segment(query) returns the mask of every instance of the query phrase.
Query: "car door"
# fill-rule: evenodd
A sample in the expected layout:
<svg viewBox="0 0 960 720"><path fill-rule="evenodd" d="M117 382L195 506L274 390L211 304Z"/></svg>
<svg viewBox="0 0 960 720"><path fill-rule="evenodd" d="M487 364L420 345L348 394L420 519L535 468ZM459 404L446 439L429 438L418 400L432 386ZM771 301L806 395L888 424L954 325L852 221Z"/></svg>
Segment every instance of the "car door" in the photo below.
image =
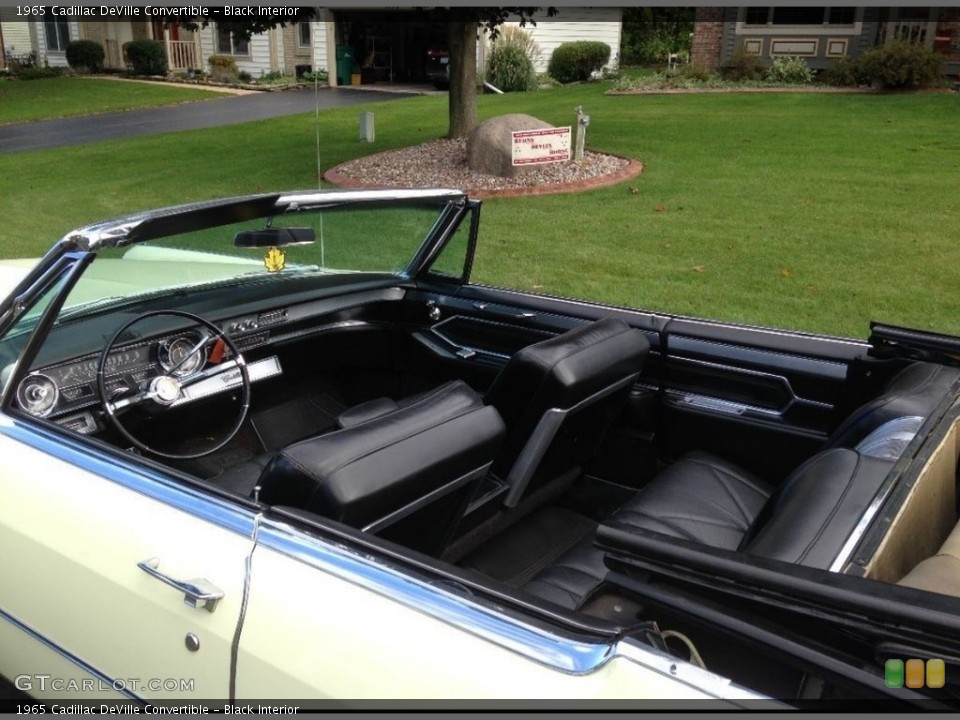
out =
<svg viewBox="0 0 960 720"><path fill-rule="evenodd" d="M474 595L472 590L431 570L429 563L393 546L363 539L358 533L297 511L275 508L258 528L258 543L252 559L248 599L237 659L236 704L283 713L285 709L342 709L345 702L448 699L499 700L522 698L556 702L558 709L572 698L667 698L695 700L723 697L758 697L730 685L728 681L607 631L606 636L560 629Z"/></svg>
<svg viewBox="0 0 960 720"><path fill-rule="evenodd" d="M0 337L0 388L5 394L0 420L0 557L0 672L33 696L59 701L99 698L198 699L228 698L230 690L231 647L239 622L246 563L252 548L254 507L235 506L178 481L165 470L125 451L89 442L50 422L16 412L11 399L18 384L18 369L28 367L87 256L59 257L30 276L0 308L3 333ZM43 402L42 392L30 400Z"/></svg>
<svg viewBox="0 0 960 720"><path fill-rule="evenodd" d="M252 512L190 490L124 459L91 450L61 436L8 417L0 418L0 493L4 499L0 517L0 610L3 644L2 672L32 696L62 701L106 697L189 700L229 698L231 645L239 621L246 561L251 549ZM168 585L161 575L223 596L217 603L185 602L185 591Z"/></svg>

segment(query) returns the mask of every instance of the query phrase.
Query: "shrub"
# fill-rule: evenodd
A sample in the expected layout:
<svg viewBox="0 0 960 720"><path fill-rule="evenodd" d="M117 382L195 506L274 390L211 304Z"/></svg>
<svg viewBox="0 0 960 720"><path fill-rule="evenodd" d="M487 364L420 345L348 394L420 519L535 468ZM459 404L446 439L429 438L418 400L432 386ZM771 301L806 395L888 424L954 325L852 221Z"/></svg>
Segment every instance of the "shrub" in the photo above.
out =
<svg viewBox="0 0 960 720"><path fill-rule="evenodd" d="M735 50L726 64L723 68L723 75L727 78L734 81L757 80L764 76L765 69L758 56L753 54L747 53L742 45Z"/></svg>
<svg viewBox="0 0 960 720"><path fill-rule="evenodd" d="M548 67L549 74L560 82L565 83L588 80L594 72L598 71L609 61L611 52L609 45L598 41L577 41L559 45L552 53Z"/></svg>
<svg viewBox="0 0 960 720"><path fill-rule="evenodd" d="M942 79L940 70L943 57L938 53L925 45L901 40L895 40L884 45L872 48L859 57L856 62L863 77L866 81L879 84L889 88L920 88L933 86L940 83Z"/></svg>
<svg viewBox="0 0 960 720"><path fill-rule="evenodd" d="M212 55L208 60L211 70L211 80L215 82L234 82L238 79L239 73L234 56L227 55Z"/></svg>
<svg viewBox="0 0 960 720"><path fill-rule="evenodd" d="M773 64L766 72L766 79L772 82L787 84L805 84L813 81L813 72L804 60L799 57L778 57L774 59Z"/></svg>
<svg viewBox="0 0 960 720"><path fill-rule="evenodd" d="M125 55L131 64L133 73L139 75L167 75L167 63L166 54L163 42L149 39L141 39L125 43Z"/></svg>
<svg viewBox="0 0 960 720"><path fill-rule="evenodd" d="M540 48L530 33L518 26L509 25L500 28L495 40L496 44L504 46L515 46L522 50L535 67L540 57L541 53Z"/></svg>
<svg viewBox="0 0 960 720"><path fill-rule="evenodd" d="M15 77L21 80L35 80L59 77L64 75L65 68L59 67L32 67L23 67L15 73Z"/></svg>
<svg viewBox="0 0 960 720"><path fill-rule="evenodd" d="M300 77L301 80L308 82L327 83L329 79L328 71L324 69L319 69L317 70L304 72Z"/></svg>
<svg viewBox="0 0 960 720"><path fill-rule="evenodd" d="M496 42L489 56L487 75L489 82L499 89L505 92L525 92L536 88L536 75L532 61L520 46Z"/></svg>
<svg viewBox="0 0 960 720"><path fill-rule="evenodd" d="M68 64L73 70L96 72L102 69L105 56L104 49L98 42L91 40L73 40L66 45L65 53Z"/></svg>
<svg viewBox="0 0 960 720"><path fill-rule="evenodd" d="M870 83L864 76L863 69L858 61L847 57L841 57L835 61L822 73L821 78L825 83L836 86L845 87L850 87Z"/></svg>

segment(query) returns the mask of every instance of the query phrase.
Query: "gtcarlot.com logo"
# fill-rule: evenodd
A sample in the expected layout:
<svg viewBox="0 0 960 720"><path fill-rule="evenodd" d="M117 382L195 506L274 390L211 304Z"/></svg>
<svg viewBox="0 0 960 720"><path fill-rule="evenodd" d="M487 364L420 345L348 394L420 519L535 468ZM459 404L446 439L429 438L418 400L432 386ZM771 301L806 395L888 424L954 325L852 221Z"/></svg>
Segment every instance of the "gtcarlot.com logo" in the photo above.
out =
<svg viewBox="0 0 960 720"><path fill-rule="evenodd" d="M106 692L110 691L121 692L194 692L194 679L172 678L119 678L108 680L85 678L81 679L57 677L37 674L38 675L19 675L14 678L15 687L24 692L38 691L71 692Z"/></svg>

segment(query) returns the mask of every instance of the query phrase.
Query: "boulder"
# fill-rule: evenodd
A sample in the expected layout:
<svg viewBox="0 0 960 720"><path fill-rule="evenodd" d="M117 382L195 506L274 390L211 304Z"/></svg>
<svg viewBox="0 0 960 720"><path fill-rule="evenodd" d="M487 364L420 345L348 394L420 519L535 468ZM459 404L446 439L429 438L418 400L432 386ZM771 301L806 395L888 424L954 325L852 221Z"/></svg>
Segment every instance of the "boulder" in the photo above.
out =
<svg viewBox="0 0 960 720"><path fill-rule="evenodd" d="M541 129L554 127L552 125L529 115L516 113L491 118L479 125L468 138L466 147L468 167L475 171L505 177L514 177L523 172L528 171L530 167L516 167L512 165L512 131Z"/></svg>

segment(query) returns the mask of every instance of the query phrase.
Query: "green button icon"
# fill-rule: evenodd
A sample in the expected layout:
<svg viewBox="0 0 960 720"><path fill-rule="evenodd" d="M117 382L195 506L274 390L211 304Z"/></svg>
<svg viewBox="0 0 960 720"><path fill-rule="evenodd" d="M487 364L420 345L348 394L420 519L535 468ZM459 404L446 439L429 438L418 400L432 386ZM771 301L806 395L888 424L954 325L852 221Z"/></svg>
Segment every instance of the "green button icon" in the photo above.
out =
<svg viewBox="0 0 960 720"><path fill-rule="evenodd" d="M885 664L885 683L888 688L898 688L903 687L905 678L904 663L902 659L888 659Z"/></svg>

